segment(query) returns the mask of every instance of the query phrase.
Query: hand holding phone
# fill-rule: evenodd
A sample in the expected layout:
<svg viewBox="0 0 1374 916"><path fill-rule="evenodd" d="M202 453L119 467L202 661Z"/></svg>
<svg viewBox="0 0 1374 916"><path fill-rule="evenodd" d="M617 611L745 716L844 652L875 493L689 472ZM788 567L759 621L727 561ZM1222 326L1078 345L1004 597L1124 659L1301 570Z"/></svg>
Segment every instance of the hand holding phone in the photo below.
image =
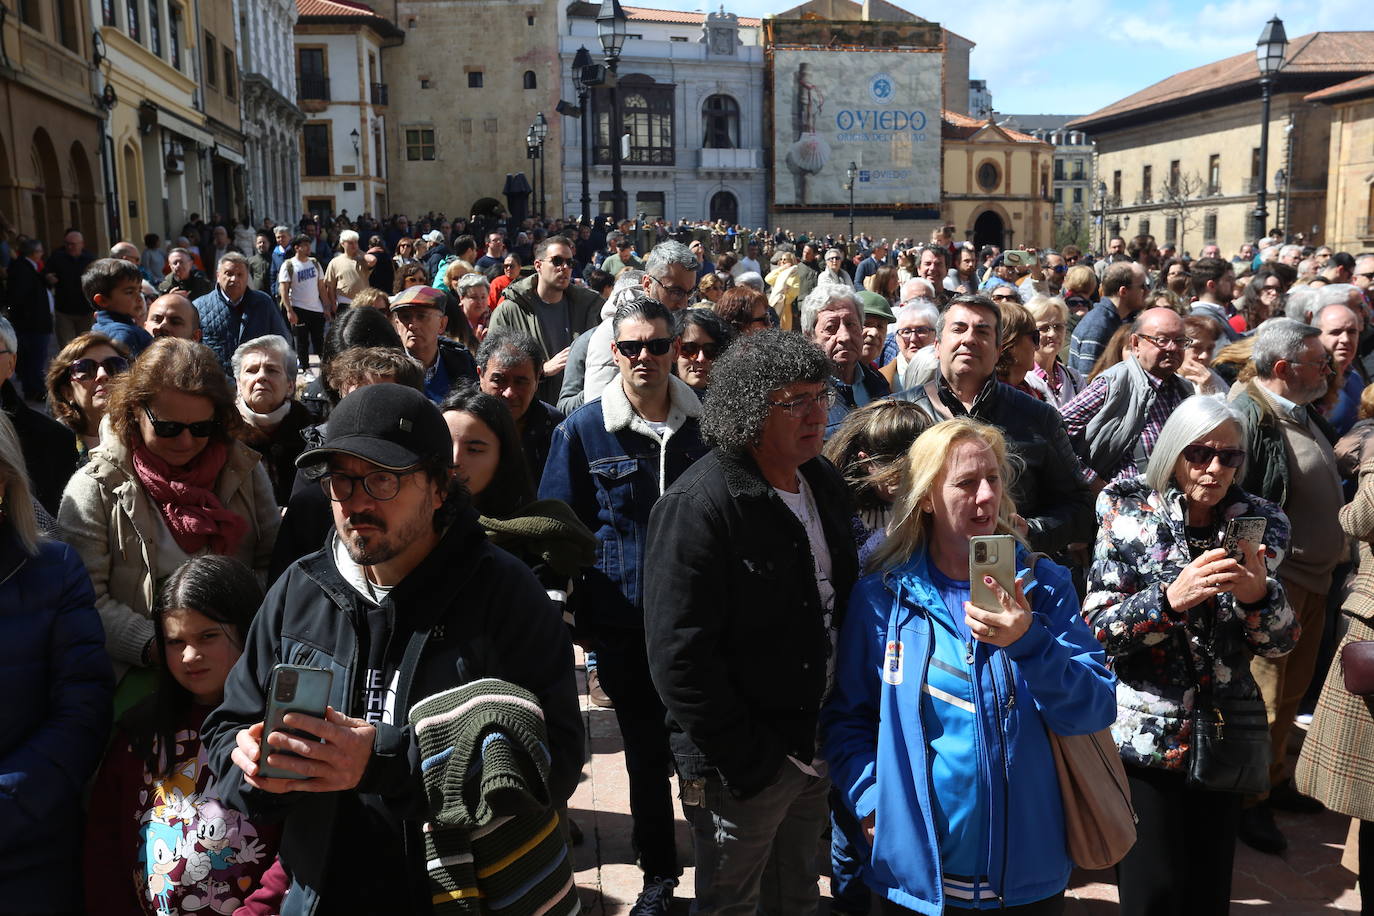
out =
<svg viewBox="0 0 1374 916"><path fill-rule="evenodd" d="M320 741L320 736L299 731L291 732L284 722L288 713L300 713L324 719L332 681L332 671L295 665L277 664L272 671L262 745L273 756L302 756L292 751L273 748L268 741L274 732L286 732L304 740ZM265 756L259 762L259 770L266 778L303 779L308 777L286 767L270 765Z"/></svg>
<svg viewBox="0 0 1374 916"><path fill-rule="evenodd" d="M1010 646L1028 630L1032 620L1032 615L1024 594L1024 582L1015 579L1015 539L1010 535L971 536L969 556L970 600L965 603L966 623L974 639L999 647Z"/></svg>

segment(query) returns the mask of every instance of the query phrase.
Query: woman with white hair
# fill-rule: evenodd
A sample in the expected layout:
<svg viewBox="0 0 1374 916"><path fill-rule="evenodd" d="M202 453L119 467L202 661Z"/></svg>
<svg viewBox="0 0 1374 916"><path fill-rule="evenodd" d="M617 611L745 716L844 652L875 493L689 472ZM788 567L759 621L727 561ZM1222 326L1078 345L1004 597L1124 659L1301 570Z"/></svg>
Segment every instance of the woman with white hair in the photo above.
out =
<svg viewBox="0 0 1374 916"><path fill-rule="evenodd" d="M1233 783L1226 788L1196 770L1211 758L1198 759L1195 713L1208 718L1218 709L1234 728L1252 724L1262 760L1241 772L1267 789L1268 736L1263 701L1249 668L1252 656L1281 657L1294 647L1300 628L1280 582L1272 573L1289 545L1289 521L1279 507L1238 487L1247 458L1241 414L1219 398L1193 395L1176 408L1162 428L1144 476L1117 478L1098 497L1099 530L1082 613L1111 659L1118 678L1115 738L1124 761L1138 820L1136 845L1116 868L1122 914L1227 913L1241 796ZM1264 531L1259 540L1240 540L1236 555L1222 547L1229 521L1242 517L1263 519Z"/></svg>
<svg viewBox="0 0 1374 916"><path fill-rule="evenodd" d="M237 391L236 406L245 424L238 438L261 455L278 506L285 507L289 499L296 473L295 458L303 451L305 443L301 433L314 422L309 410L293 396L296 388L297 362L295 354L285 339L275 335L264 335L241 344L232 356L231 367Z"/></svg>
<svg viewBox="0 0 1374 916"><path fill-rule="evenodd" d="M838 248L830 248L824 253L824 269L820 274L817 280L816 286L833 284L853 290L855 287L851 276L843 269L844 253Z"/></svg>
<svg viewBox="0 0 1374 916"><path fill-rule="evenodd" d="M78 553L66 544L41 537L17 432L0 410L0 629L5 634L0 650L0 688L9 699L0 710L0 756L5 790L0 793L0 893L8 900L35 899L35 887L43 887L38 909L55 912L82 912L80 838L83 790L99 764L111 726L112 670L90 580Z"/></svg>

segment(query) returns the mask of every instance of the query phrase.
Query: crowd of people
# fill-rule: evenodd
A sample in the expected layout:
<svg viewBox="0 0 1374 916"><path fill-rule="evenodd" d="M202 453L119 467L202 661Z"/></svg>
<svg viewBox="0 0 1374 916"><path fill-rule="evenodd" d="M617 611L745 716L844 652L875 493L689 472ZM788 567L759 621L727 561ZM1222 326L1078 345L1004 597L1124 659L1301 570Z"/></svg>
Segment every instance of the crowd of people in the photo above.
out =
<svg viewBox="0 0 1374 916"><path fill-rule="evenodd" d="M686 862L695 863L694 913L817 913L819 875L829 871L833 913L1062 912L1074 856L1059 740L1108 735L1128 787L1136 840L1114 862L1123 914L1226 913L1236 839L1275 855L1288 846L1273 811L1335 811L1359 821L1362 874L1374 874L1374 715L1341 674L1344 647L1373 638L1374 388L1373 256L1259 240L1227 258L1212 244L1194 258L1145 237L1111 240L1105 251L976 248L942 226L927 241L818 237L702 223L455 220L363 217L250 230L195 219L170 246L154 235L95 256L74 228L51 255L31 237L0 241L5 283L0 338L0 680L19 699L0 715L0 911L143 913L577 912L570 848L583 840L569 803L587 755L573 644L584 650L588 702L612 710L624 744L634 851L645 880L633 916L668 914ZM317 685L316 706L281 707L297 680ZM1311 724L1297 760L1288 740L1299 717ZM678 849L677 813L690 824L691 851Z"/></svg>

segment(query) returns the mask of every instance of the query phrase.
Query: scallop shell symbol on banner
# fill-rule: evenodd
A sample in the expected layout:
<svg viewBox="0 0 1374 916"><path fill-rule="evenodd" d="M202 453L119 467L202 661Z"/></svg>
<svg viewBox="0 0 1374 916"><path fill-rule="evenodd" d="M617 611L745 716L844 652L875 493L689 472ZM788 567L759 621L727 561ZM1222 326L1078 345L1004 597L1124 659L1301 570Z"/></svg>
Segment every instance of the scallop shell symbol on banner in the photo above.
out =
<svg viewBox="0 0 1374 916"><path fill-rule="evenodd" d="M808 174L819 174L831 156L831 149L823 137L815 133L805 133L788 148L785 159L790 171Z"/></svg>
<svg viewBox="0 0 1374 916"><path fill-rule="evenodd" d="M871 78L869 90L874 102L881 105L886 105L892 102L895 94L895 84L891 76L886 73L878 73Z"/></svg>

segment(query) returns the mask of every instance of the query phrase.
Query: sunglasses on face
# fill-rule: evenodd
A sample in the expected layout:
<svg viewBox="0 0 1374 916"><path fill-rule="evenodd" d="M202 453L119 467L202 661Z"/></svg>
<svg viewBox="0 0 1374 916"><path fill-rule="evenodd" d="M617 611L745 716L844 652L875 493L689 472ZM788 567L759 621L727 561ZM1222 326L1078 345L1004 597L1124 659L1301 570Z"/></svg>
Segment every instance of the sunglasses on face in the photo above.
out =
<svg viewBox="0 0 1374 916"><path fill-rule="evenodd" d="M642 349L647 348L650 355L659 356L667 354L670 350L674 338L667 337L643 341L628 340L615 342L616 349L619 353L629 359L635 359L639 357Z"/></svg>
<svg viewBox="0 0 1374 916"><path fill-rule="evenodd" d="M1013 294L994 294L990 297L995 301L1009 301L1020 302L1020 297Z"/></svg>
<svg viewBox="0 0 1374 916"><path fill-rule="evenodd" d="M1051 271L1057 274L1061 274L1066 272L1068 268L1065 264L1061 264L1047 268Z"/></svg>
<svg viewBox="0 0 1374 916"><path fill-rule="evenodd" d="M103 368L108 376L113 376L126 372L129 366L129 361L123 357L116 355L98 361L92 358L81 358L74 361L69 368L70 377L74 380L83 382L94 379L97 375L99 370Z"/></svg>
<svg viewBox="0 0 1374 916"><path fill-rule="evenodd" d="M720 345L716 343L682 342L680 346L680 354L689 359L695 359L699 354L704 355L706 359L713 360L717 358L721 351Z"/></svg>
<svg viewBox="0 0 1374 916"><path fill-rule="evenodd" d="M573 259L569 257L565 257L560 255L556 255L543 258L544 262L550 264L556 269L561 269L565 267L571 267L573 264ZM508 270L516 265L507 265Z"/></svg>
<svg viewBox="0 0 1374 916"><path fill-rule="evenodd" d="M1209 466L1214 458L1218 459L1223 467L1232 468L1237 468L1244 462L1246 452L1239 448L1226 448L1218 449L1199 443L1193 443L1184 448L1181 453L1183 458L1191 464L1201 467Z"/></svg>
<svg viewBox="0 0 1374 916"><path fill-rule="evenodd" d="M215 418L189 423L175 421L161 420L155 417L149 406L145 405L145 412L152 425L157 437L170 439L178 437L184 430L189 430L193 438L208 438L221 426Z"/></svg>

